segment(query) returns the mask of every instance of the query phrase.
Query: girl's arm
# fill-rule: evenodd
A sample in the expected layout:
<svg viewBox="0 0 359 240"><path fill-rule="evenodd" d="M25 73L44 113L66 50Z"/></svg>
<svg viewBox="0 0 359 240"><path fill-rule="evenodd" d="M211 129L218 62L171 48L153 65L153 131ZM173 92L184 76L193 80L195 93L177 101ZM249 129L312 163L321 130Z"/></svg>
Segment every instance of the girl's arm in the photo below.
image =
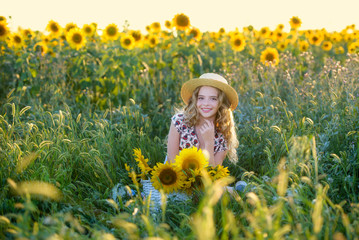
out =
<svg viewBox="0 0 359 240"><path fill-rule="evenodd" d="M214 165L212 166L222 165L227 153L227 151L219 151L221 152L217 152L214 156Z"/></svg>
<svg viewBox="0 0 359 240"><path fill-rule="evenodd" d="M171 121L170 131L169 131L167 147L167 159L170 163L174 162L175 157L179 154L179 147L180 139L180 135L173 123Z"/></svg>

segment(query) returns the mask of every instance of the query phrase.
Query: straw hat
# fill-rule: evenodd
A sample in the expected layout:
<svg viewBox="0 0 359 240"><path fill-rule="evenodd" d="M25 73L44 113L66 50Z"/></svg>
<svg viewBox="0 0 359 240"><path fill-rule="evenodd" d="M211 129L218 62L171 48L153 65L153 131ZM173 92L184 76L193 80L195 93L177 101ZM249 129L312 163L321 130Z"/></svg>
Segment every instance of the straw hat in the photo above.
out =
<svg viewBox="0 0 359 240"><path fill-rule="evenodd" d="M192 96L193 91L198 87L201 86L210 86L215 87L223 91L226 95L228 99L231 104L230 108L233 110L237 107L238 103L238 97L237 93L228 83L226 79L219 75L214 73L204 73L206 74L202 74L199 78L192 79L184 83L181 89L181 96L186 105L188 103Z"/></svg>

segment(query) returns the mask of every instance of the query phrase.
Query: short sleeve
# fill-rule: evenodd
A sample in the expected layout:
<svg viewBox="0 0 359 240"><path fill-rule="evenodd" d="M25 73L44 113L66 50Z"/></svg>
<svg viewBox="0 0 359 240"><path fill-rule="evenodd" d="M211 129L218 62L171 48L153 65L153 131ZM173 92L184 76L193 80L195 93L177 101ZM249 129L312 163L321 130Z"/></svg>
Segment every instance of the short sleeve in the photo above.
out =
<svg viewBox="0 0 359 240"><path fill-rule="evenodd" d="M184 116L183 113L178 113L173 116L172 115L171 121L174 125L179 133L182 131L183 127L184 120Z"/></svg>

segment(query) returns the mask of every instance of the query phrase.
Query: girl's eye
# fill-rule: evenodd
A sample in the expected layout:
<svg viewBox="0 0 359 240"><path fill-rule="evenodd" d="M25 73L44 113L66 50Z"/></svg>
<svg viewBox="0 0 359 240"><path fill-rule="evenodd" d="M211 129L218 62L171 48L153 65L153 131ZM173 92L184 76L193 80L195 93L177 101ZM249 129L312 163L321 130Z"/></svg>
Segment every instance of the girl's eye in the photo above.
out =
<svg viewBox="0 0 359 240"><path fill-rule="evenodd" d="M212 101L217 101L217 98L211 98Z"/></svg>

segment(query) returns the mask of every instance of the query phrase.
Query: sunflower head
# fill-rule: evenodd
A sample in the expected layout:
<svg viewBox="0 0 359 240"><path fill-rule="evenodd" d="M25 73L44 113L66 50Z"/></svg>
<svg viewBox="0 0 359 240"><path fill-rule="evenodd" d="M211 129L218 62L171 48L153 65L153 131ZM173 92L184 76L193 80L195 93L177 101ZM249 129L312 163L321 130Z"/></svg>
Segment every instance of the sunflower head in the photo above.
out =
<svg viewBox="0 0 359 240"><path fill-rule="evenodd" d="M319 32L315 32L311 34L308 39L310 44L313 45L320 46L320 45L322 42L324 38L323 34L322 34Z"/></svg>
<svg viewBox="0 0 359 240"><path fill-rule="evenodd" d="M295 16L293 16L290 20L289 22L291 26L291 28L296 29L298 29L301 25L302 23L299 17Z"/></svg>
<svg viewBox="0 0 359 240"><path fill-rule="evenodd" d="M202 32L197 28L194 27L188 30L188 35L192 36L196 41L200 41L202 38Z"/></svg>
<svg viewBox="0 0 359 240"><path fill-rule="evenodd" d="M279 42L277 45L277 49L280 51L284 51L287 47L288 44L284 41L283 42Z"/></svg>
<svg viewBox="0 0 359 240"><path fill-rule="evenodd" d="M177 30L185 30L189 28L190 26L190 21L189 17L182 13L175 15L175 16L172 21L173 26L176 27Z"/></svg>
<svg viewBox="0 0 359 240"><path fill-rule="evenodd" d="M135 41L134 37L130 34L124 34L121 38L120 43L121 41L121 46L125 49L130 50L134 48L136 44Z"/></svg>
<svg viewBox="0 0 359 240"><path fill-rule="evenodd" d="M10 39L8 43L9 47L14 47L12 48L18 49L24 46L24 42L25 44L23 37L18 33L13 33L10 35Z"/></svg>
<svg viewBox="0 0 359 240"><path fill-rule="evenodd" d="M92 24L84 24L82 30L85 36L90 37L92 37L95 33L96 29L94 25Z"/></svg>
<svg viewBox="0 0 359 240"><path fill-rule="evenodd" d="M3 20L4 21L0 21L0 42L1 40L5 41L10 33L10 31L7 25L7 22Z"/></svg>
<svg viewBox="0 0 359 240"><path fill-rule="evenodd" d="M268 47L261 53L261 57L260 58L261 62L267 66L272 65L270 66L274 66L278 65L279 61L279 55L277 49L269 47Z"/></svg>
<svg viewBox="0 0 359 240"><path fill-rule="evenodd" d="M71 22L71 23L66 24L65 29L65 34L69 33L70 30L74 28L78 28L78 26L74 23Z"/></svg>
<svg viewBox="0 0 359 240"><path fill-rule="evenodd" d="M119 35L119 30L116 24L109 24L105 29L103 32L103 37L107 40L112 40L110 41L117 40L119 38L120 34Z"/></svg>
<svg viewBox="0 0 359 240"><path fill-rule="evenodd" d="M299 47L300 51L305 52L307 51L309 47L309 43L306 41L300 41L299 43Z"/></svg>
<svg viewBox="0 0 359 240"><path fill-rule="evenodd" d="M56 38L60 36L62 32L62 29L60 25L56 22L52 20L50 20L46 28L47 32L48 31L52 37Z"/></svg>
<svg viewBox="0 0 359 240"><path fill-rule="evenodd" d="M73 28L67 33L66 38L70 46L75 49L78 50L83 47L84 47L86 43L86 39L84 33L78 28Z"/></svg>
<svg viewBox="0 0 359 240"><path fill-rule="evenodd" d="M149 37L148 35L147 41L148 45L152 48L154 48L159 42L159 40L157 36L155 35L150 35Z"/></svg>
<svg viewBox="0 0 359 240"><path fill-rule="evenodd" d="M157 163L157 164L152 172L152 176L151 181L153 184L154 188L158 189L163 189L165 193L169 193L173 191L177 191L181 189L183 185L185 178L185 176L183 172L182 172L177 168L176 168L174 164L171 164L167 162L166 164L161 163Z"/></svg>
<svg viewBox="0 0 359 240"><path fill-rule="evenodd" d="M164 25L166 25L164 26L168 29L172 29L173 25L172 27L172 22L168 20L166 20Z"/></svg>
<svg viewBox="0 0 359 240"><path fill-rule="evenodd" d="M37 43L34 46L34 51L37 52L41 53L41 55L45 55L48 51L48 47L46 43L42 41Z"/></svg>
<svg viewBox="0 0 359 240"><path fill-rule="evenodd" d="M232 49L236 50L234 51L239 51L239 52L243 50L246 45L245 37L241 34L238 34L234 35L231 39L231 43Z"/></svg>
<svg viewBox="0 0 359 240"><path fill-rule="evenodd" d="M176 156L175 160L175 164L179 169L184 170L188 174L191 170L200 169L200 170L208 166L208 160L204 153L203 153L201 149L197 149L196 147L191 147L193 148L184 149Z"/></svg>
<svg viewBox="0 0 359 240"><path fill-rule="evenodd" d="M161 30L161 24L158 22L153 22L150 26L151 29L150 32L155 33L159 33Z"/></svg>
<svg viewBox="0 0 359 240"><path fill-rule="evenodd" d="M325 51L330 51L332 48L332 43L329 41L324 41L322 44L322 49Z"/></svg>

